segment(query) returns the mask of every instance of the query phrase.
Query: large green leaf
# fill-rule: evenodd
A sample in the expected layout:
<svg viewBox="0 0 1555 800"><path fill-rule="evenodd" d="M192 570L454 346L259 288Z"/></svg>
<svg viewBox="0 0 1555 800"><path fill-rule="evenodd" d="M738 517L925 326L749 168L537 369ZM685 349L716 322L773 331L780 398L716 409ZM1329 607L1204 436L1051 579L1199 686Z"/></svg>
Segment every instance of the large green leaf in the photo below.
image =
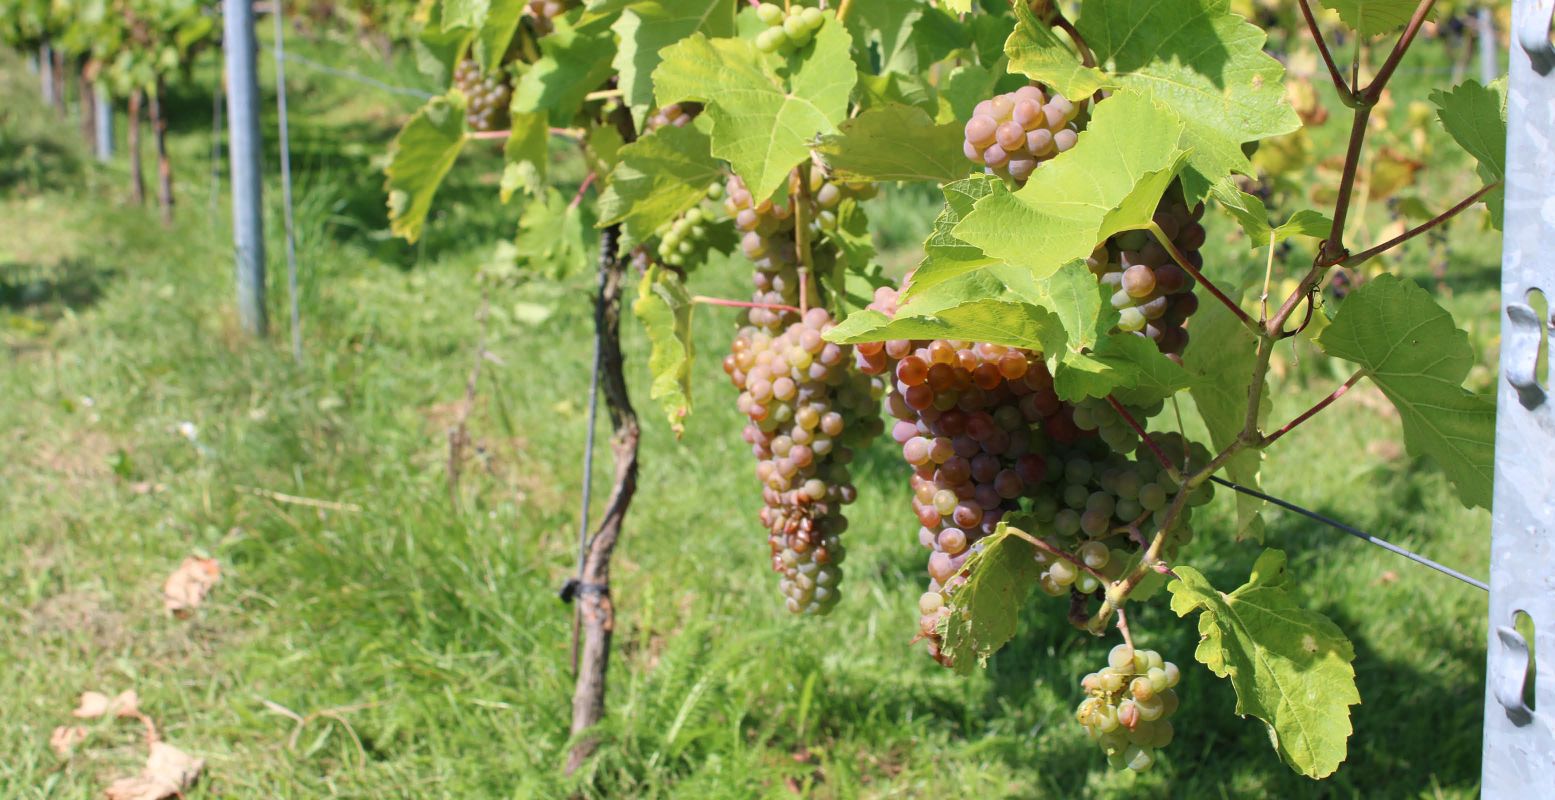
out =
<svg viewBox="0 0 1555 800"><path fill-rule="evenodd" d="M544 55L523 73L514 89L513 109L520 112L546 111L555 125L569 124L579 111L587 94L601 86L612 72L611 60L615 52L614 37L609 30L586 31L575 29L563 18L555 18L555 30L539 40Z"/></svg>
<svg viewBox="0 0 1555 800"><path fill-rule="evenodd" d="M830 17L797 61L787 82L778 76L769 60L744 39L709 39L699 32L664 50L660 66L654 72L655 96L660 105L691 100L705 103L712 122L712 154L728 161L758 202L769 197L785 182L790 169L809 157L809 142L819 135L831 133L846 115L848 98L858 77L850 56L850 36Z"/></svg>
<svg viewBox="0 0 1555 800"><path fill-rule="evenodd" d="M1212 196L1227 213L1238 222L1248 239L1249 246L1255 250L1298 236L1313 238L1321 240L1327 237L1332 226L1332 220L1317 211L1309 209L1299 210L1281 225L1275 226L1270 223L1268 209L1262 200L1239 189L1232 181L1224 180L1212 188Z"/></svg>
<svg viewBox="0 0 1555 800"><path fill-rule="evenodd" d="M1229 10L1229 0L1084 0L1077 27L1096 56L1107 88L1131 89L1153 98L1186 126L1185 147L1191 152L1183 183L1190 199L1201 199L1213 184L1230 173L1251 174L1252 166L1242 149L1242 144L1298 129L1300 121L1284 97L1282 65L1262 50L1266 34ZM1097 89L1096 72L1080 68L1074 58L1062 58L1050 33L1039 33L1039 26L1021 24L1006 43L1006 52L1021 59L1011 67L1074 98L1082 98ZM1097 106L1105 110L1110 99Z"/></svg>
<svg viewBox="0 0 1555 800"><path fill-rule="evenodd" d="M521 189L530 194L536 194L544 182L547 169L549 134L548 114L544 112L528 113L514 111L510 115L510 127L509 136L504 145L504 169L500 184L500 199L506 204L514 192Z"/></svg>
<svg viewBox="0 0 1555 800"><path fill-rule="evenodd" d="M991 194L1000 179L991 175L977 174L943 186L941 190L947 201L934 223L932 231L924 244L924 258L914 272L906 293L911 297L935 285L998 262L987 256L978 248L968 244L955 236L953 229L971 211L978 200Z"/></svg>
<svg viewBox="0 0 1555 800"><path fill-rule="evenodd" d="M912 29L928 8L921 0L868 0L854 3L845 26L859 44L859 52L867 53L873 45L879 55L879 69L883 72L915 73L920 67ZM921 65L927 67L930 61Z"/></svg>
<svg viewBox="0 0 1555 800"><path fill-rule="evenodd" d="M488 72L497 70L501 66L519 24L527 0L490 0L491 5L484 15L475 38L474 57L480 62L482 69Z"/></svg>
<svg viewBox="0 0 1555 800"><path fill-rule="evenodd" d="M1149 224L1160 199L1188 156L1178 144L1184 123L1153 101L1137 92L1121 91L1098 106L1090 126L1072 150L1039 167L1024 187L1014 193L997 183L953 229L953 235L992 258L1030 271L1035 278L1047 277L1067 263L1090 256L1097 244L1113 233ZM1151 131L1151 136L1139 136L1141 130Z"/></svg>
<svg viewBox="0 0 1555 800"><path fill-rule="evenodd" d="M1506 84L1503 78L1485 87L1471 80L1461 84L1448 92L1437 90L1430 97L1438 107L1438 116L1450 135L1478 161L1478 174L1485 183L1505 181L1505 150L1507 133L1506 110ZM1499 230L1502 225L1504 192L1499 186L1483 198L1490 212L1492 224Z"/></svg>
<svg viewBox="0 0 1555 800"><path fill-rule="evenodd" d="M1386 274L1364 284L1345 298L1334 318L1317 341L1327 354L1357 363L1400 412L1407 449L1416 456L1428 456L1437 463L1456 486L1463 504L1490 508L1494 466L1495 405L1493 399L1471 393L1461 386L1476 359L1465 332L1456 327L1450 314L1434 302L1428 292L1409 280Z"/></svg>
<svg viewBox="0 0 1555 800"><path fill-rule="evenodd" d="M651 343L649 366L652 376L650 397L660 403L672 428L678 436L683 430L683 420L691 411L691 365L694 352L691 330L693 303L677 273L654 266L643 276L632 310L645 327Z"/></svg>
<svg viewBox="0 0 1555 800"><path fill-rule="evenodd" d="M1163 355L1152 340L1132 333L1108 334L1099 340L1095 348L1085 353L1068 352L1063 356L1054 377L1054 389L1061 399L1076 402L1086 398L1112 395L1125 404L1139 406L1148 405L1168 397L1189 384L1189 377L1182 367Z"/></svg>
<svg viewBox="0 0 1555 800"><path fill-rule="evenodd" d="M392 233L414 243L419 237L437 189L459 155L466 138L464 97L453 90L447 95L434 98L413 115L396 137L391 147L390 165L386 168L389 216Z"/></svg>
<svg viewBox="0 0 1555 800"><path fill-rule="evenodd" d="M1217 591L1197 569L1183 565L1173 567L1179 578L1169 583L1172 610L1182 617L1198 609L1200 641L1194 656L1217 676L1230 679L1237 696L1237 714L1256 716L1267 724L1274 747L1284 761L1301 774L1317 779L1333 773L1346 756L1346 741L1351 731L1349 706L1361 703L1353 671L1354 647L1340 629L1324 615L1298 605L1286 592L1285 554L1276 550L1265 550L1258 559L1247 583L1228 594Z"/></svg>
<svg viewBox="0 0 1555 800"><path fill-rule="evenodd" d="M1036 548L1012 532L1007 522L1001 522L993 534L979 542L980 549L967 560L965 567L968 574L966 583L952 592L948 604L951 612L938 629L942 638L941 651L951 659L955 671L965 674L986 663L988 657L1005 645L1015 635L1021 607L1041 572L1033 556Z"/></svg>
<svg viewBox="0 0 1555 800"><path fill-rule="evenodd" d="M1005 43L1005 53L1009 59L1009 70L1030 76L1051 76L1043 80L1076 100L1086 97L1110 85L1106 76L1100 69L1085 66L1076 50L1056 34L1050 26L1040 21L1025 3L1015 3L1014 8L1017 20L1016 30Z"/></svg>
<svg viewBox="0 0 1555 800"><path fill-rule="evenodd" d="M965 177L969 169L969 163L961 152L962 126L955 123L937 124L922 109L906 105L892 104L874 108L842 123L838 133L824 137L817 149L840 179L847 181L931 181L942 183Z"/></svg>
<svg viewBox="0 0 1555 800"><path fill-rule="evenodd" d="M650 0L634 4L625 10L612 28L618 34L620 42L613 64L619 75L618 84L627 103L633 106L647 106L653 103L652 74L659 64L662 50L698 31L712 38L733 36L735 28L735 4L725 0Z"/></svg>
<svg viewBox="0 0 1555 800"><path fill-rule="evenodd" d="M841 343L854 343L895 339L963 339L1030 349L1039 352L1051 352L1063 349L1065 337L1061 321L1049 310L1019 301L985 298L966 301L960 304L927 312L909 305L902 307L893 318L876 311L869 310L853 313L825 335L828 340Z"/></svg>
<svg viewBox="0 0 1555 800"><path fill-rule="evenodd" d="M526 203L519 220L514 252L518 263L528 269L552 278L557 278L584 271L593 261L591 253L595 239L588 216L581 204L573 204L568 197L553 187L545 187L544 191Z"/></svg>
<svg viewBox="0 0 1555 800"><path fill-rule="evenodd" d="M711 155L709 138L695 126L664 126L619 150L619 163L612 173L599 202L601 224L624 223L631 238L640 242L704 198L709 185L721 177L720 165Z"/></svg>
<svg viewBox="0 0 1555 800"><path fill-rule="evenodd" d="M1364 36L1368 37L1401 28L1408 22L1418 5L1417 0L1320 0L1323 6L1335 11L1344 23Z"/></svg>
<svg viewBox="0 0 1555 800"><path fill-rule="evenodd" d="M1194 317L1191 328L1192 339L1183 354L1183 365L1189 375L1189 392L1209 433L1214 451L1222 451L1236 440L1243 430L1249 403L1248 387L1256 358L1257 343L1252 334L1231 311L1219 303L1205 303ZM1237 537L1262 541L1263 523L1260 514L1264 501L1239 492L1233 492L1237 509ZM1243 486L1258 488L1258 475L1262 458L1261 450L1248 448L1235 455L1225 467L1229 479ZM1266 379L1260 387L1259 421L1268 414L1269 387Z"/></svg>

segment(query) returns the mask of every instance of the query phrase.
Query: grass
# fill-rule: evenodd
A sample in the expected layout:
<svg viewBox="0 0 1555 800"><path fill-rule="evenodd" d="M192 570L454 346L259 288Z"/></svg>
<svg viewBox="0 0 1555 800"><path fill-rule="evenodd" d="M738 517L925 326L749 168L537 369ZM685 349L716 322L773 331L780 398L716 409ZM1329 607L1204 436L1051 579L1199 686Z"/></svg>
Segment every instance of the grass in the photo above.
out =
<svg viewBox="0 0 1555 800"><path fill-rule="evenodd" d="M924 574L900 466L884 444L860 457L845 600L829 619L793 620L778 607L735 409L714 357L695 364L699 404L684 440L674 440L646 399L645 340L635 324L624 325L632 386L645 422L642 484L617 555L618 625L603 749L577 779L560 776L569 706L569 614L554 593L573 568L588 377L590 275L585 267L551 281L478 279L495 241L511 233L517 210L496 205L482 158L460 166L420 247L386 241L373 161L409 102L311 73L292 89L299 176L305 360L292 363L283 328L261 343L237 335L224 217L207 213L210 97L185 88L175 97L174 150L184 202L175 228L161 229L152 210L128 206L124 163L88 168L67 126L50 127L18 62L0 61L0 164L27 145L67 154L55 168L0 183L0 333L8 347L0 397L0 504L8 546L0 551L1 797L95 798L111 775L132 771L140 757L131 725L102 725L76 757L61 763L46 745L81 691L136 689L171 741L209 762L195 797L789 797L1471 797L1477 795L1486 605L1483 594L1299 518L1270 512L1266 545L1288 551L1297 594L1352 636L1360 694L1348 761L1330 781L1312 783L1280 765L1259 722L1235 717L1231 688L1191 661L1195 629L1157 605L1133 614L1135 632L1186 667L1177 739L1156 771L1140 776L1112 773L1071 720L1080 676L1101 664L1106 648L1069 628L1058 605L1033 597L1015 642L972 678L950 675L909 645ZM1460 507L1440 473L1403 455L1397 418L1365 385L1271 450L1267 488L1478 575L1487 571L1489 516ZM1448 302L1493 365L1496 241L1467 222L1453 226ZM463 394L483 295L494 308L488 364L471 421L475 444L454 502L446 487L446 429ZM1259 545L1229 541L1229 502L1221 497L1199 523L1193 562L1225 590L1243 581ZM192 551L220 559L223 583L194 620L166 619L157 594L163 577ZM1274 417L1286 419L1329 391L1344 373L1302 344L1282 354ZM704 355L726 347L731 311L699 309L696 342ZM734 296L743 284L734 266L699 273L700 291ZM328 511L276 500L254 489L356 505L361 511ZM369 58L321 41L303 51L374 70ZM1216 229L1210 265L1249 258ZM1409 248L1397 269L1427 279L1425 249ZM535 323L519 307L540 297L555 313ZM594 473L610 474L603 447ZM285 320L277 289L271 318Z"/></svg>

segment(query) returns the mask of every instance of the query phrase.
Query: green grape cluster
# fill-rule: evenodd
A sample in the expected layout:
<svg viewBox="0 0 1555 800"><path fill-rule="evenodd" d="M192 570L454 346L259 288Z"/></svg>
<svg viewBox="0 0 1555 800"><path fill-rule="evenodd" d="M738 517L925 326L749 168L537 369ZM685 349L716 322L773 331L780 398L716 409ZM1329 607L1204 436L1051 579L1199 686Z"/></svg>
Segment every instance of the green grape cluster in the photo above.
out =
<svg viewBox="0 0 1555 800"><path fill-rule="evenodd" d="M1140 441L1137 431L1105 398L1086 398L1073 404L1073 421L1081 431L1094 431L1113 452L1127 453L1132 452ZM1163 411L1164 403L1158 401L1147 407L1125 408L1136 422L1148 419Z"/></svg>
<svg viewBox="0 0 1555 800"><path fill-rule="evenodd" d="M757 460L756 476L762 482L764 506L759 516L767 529L773 569L781 574L780 586L787 608L794 614L825 615L836 605L845 551L839 537L848 524L840 509L858 496L848 467L859 447L879 433L878 393L870 378L848 368L852 348L824 341L823 334L836 325L825 308L811 308L778 334L752 325L741 329L722 365L739 392L737 407L749 419L743 434Z"/></svg>
<svg viewBox="0 0 1555 800"><path fill-rule="evenodd" d="M760 51L768 53L789 53L809 45L816 32L825 24L825 17L821 9L796 5L789 5L787 12L781 6L771 3L761 3L756 10L757 17L768 27L756 35L755 44Z"/></svg>
<svg viewBox="0 0 1555 800"><path fill-rule="evenodd" d="M693 268L706 260L709 250L713 249L713 235L719 226L728 224L727 219L721 219L716 208L705 203L689 209L656 231L658 239L657 254L660 262L684 271ZM715 201L723 198L724 188L721 183L713 183L707 189L707 200Z"/></svg>
<svg viewBox="0 0 1555 800"><path fill-rule="evenodd" d="M1120 313L1118 330L1148 337L1156 343L1161 351L1179 362L1188 341L1186 321L1198 308L1198 297L1193 294L1194 278L1176 262L1171 252L1145 230L1135 230L1113 235L1086 262L1100 282L1112 292L1111 303ZM1202 267L1203 260L1199 250L1205 242L1205 230L1199 221L1204 211L1202 204L1192 208L1169 195L1159 206L1153 220L1187 263L1197 269Z"/></svg>
<svg viewBox="0 0 1555 800"><path fill-rule="evenodd" d="M466 123L469 128L476 131L500 130L508 124L509 107L512 95L512 85L505 74L484 75L478 62L473 59L464 59L457 65L453 75L453 83L466 98Z"/></svg>
<svg viewBox="0 0 1555 800"><path fill-rule="evenodd" d="M1075 716L1090 738L1098 744L1113 767L1143 771L1155 762L1155 751L1170 744L1175 734L1170 719L1180 705L1175 689L1181 679L1178 667L1153 650L1138 650L1126 644L1119 644L1109 654L1108 667L1085 676L1080 683L1089 696L1078 705Z"/></svg>

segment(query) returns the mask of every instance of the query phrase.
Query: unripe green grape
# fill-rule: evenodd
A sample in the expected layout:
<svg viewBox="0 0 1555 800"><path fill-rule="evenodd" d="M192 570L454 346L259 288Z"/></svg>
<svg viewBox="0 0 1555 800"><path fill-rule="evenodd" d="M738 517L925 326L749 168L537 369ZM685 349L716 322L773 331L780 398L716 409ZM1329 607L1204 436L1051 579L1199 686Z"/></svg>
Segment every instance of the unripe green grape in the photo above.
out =
<svg viewBox="0 0 1555 800"><path fill-rule="evenodd" d="M782 28L774 27L763 30L755 36L755 45L758 50L764 53L774 53L787 41Z"/></svg>
<svg viewBox="0 0 1555 800"><path fill-rule="evenodd" d="M812 32L816 31L824 24L825 20L824 14L819 8L811 7L805 7L800 14L800 18L808 29Z"/></svg>
<svg viewBox="0 0 1555 800"><path fill-rule="evenodd" d="M761 3L756 10L757 17L764 23L770 26L775 26L781 24L784 18L784 12L782 7L772 3Z"/></svg>
<svg viewBox="0 0 1555 800"><path fill-rule="evenodd" d="M802 39L807 39L811 32L799 15L795 14L789 16L781 22L783 32L789 39L793 40L797 43Z"/></svg>
<svg viewBox="0 0 1555 800"><path fill-rule="evenodd" d="M1120 671L1132 668L1134 663L1135 653L1133 648L1126 644L1120 644L1113 647L1108 656L1109 666L1114 670Z"/></svg>

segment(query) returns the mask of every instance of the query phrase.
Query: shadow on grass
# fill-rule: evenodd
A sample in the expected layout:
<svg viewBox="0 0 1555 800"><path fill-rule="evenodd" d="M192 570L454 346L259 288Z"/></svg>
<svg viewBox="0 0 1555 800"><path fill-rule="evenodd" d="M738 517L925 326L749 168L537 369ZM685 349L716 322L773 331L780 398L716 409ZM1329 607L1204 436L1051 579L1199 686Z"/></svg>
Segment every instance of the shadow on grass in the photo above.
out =
<svg viewBox="0 0 1555 800"><path fill-rule="evenodd" d="M15 312L28 312L47 319L57 318L66 310L80 310L95 304L102 296L105 286L116 271L83 259L73 258L51 266L13 262L0 263L0 306Z"/></svg>

